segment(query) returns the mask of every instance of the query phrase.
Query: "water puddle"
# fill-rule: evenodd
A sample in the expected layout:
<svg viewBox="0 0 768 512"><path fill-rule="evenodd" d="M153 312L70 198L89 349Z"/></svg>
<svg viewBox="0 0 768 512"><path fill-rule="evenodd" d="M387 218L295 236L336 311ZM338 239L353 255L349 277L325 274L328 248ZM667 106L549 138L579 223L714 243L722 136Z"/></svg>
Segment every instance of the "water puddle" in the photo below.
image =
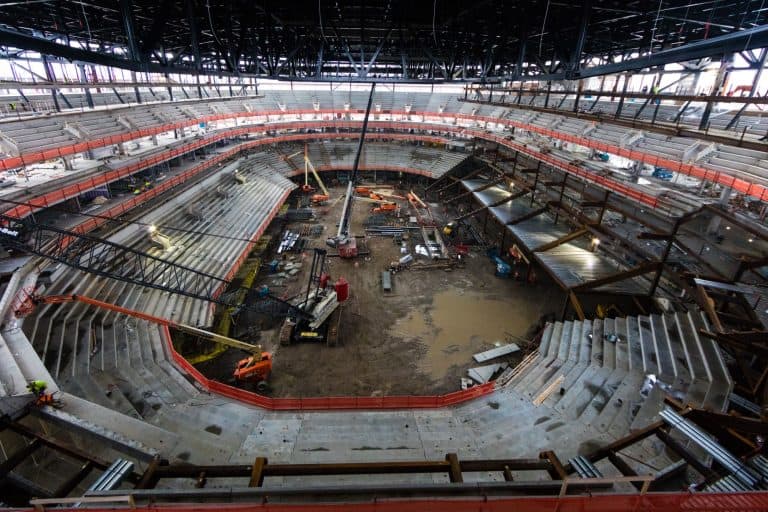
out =
<svg viewBox="0 0 768 512"><path fill-rule="evenodd" d="M486 294L471 292L459 294L452 290L435 294L431 305L421 307L412 311L405 317L397 321L390 330L390 334L404 339L409 342L418 342L426 345L427 353L419 362L419 367L435 379L443 378L451 366L469 364L473 354L497 344L503 344L510 335L522 336L536 317L541 306L522 300L499 299L489 298Z"/></svg>

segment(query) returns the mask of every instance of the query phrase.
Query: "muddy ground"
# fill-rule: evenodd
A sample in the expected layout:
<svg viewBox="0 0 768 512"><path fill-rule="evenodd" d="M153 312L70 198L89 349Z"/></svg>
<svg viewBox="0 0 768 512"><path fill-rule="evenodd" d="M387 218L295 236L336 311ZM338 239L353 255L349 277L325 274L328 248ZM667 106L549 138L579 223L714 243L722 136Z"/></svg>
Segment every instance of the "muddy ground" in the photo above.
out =
<svg viewBox="0 0 768 512"><path fill-rule="evenodd" d="M323 343L306 342L287 346L277 344L277 325L262 322L259 342L274 354L274 362L269 394L278 397L411 395L448 393L460 389L460 379L474 363L471 354L509 342L524 344L525 340L533 338L542 324L542 317L560 310L564 296L558 287L542 275L535 285L494 276L495 267L482 248L473 249L460 268L402 271L393 276L393 291L383 292L380 279L381 271L403 255L391 238L368 237L366 241L370 254L351 261L329 256L327 269L334 280L343 275L350 282L350 298L343 306L339 347L328 347ZM317 208L315 222L325 226L324 233L310 239L303 253L290 255L294 260L303 262L300 273L293 277L279 278L263 269L256 282L257 287L266 284L275 295L289 297L302 293L306 286L314 247L326 248L325 239L335 233L342 205L336 198L343 194L343 188L331 189L332 199L327 206ZM230 350L222 356L198 367L207 375L227 382L235 361L244 356L242 352ZM356 202L352 220L352 233L364 234L363 222L371 215L371 203ZM447 222L454 213L440 206L433 209L441 222ZM278 239L285 224L275 221L269 232ZM407 241L409 250L413 255L413 246L421 241L420 234ZM523 355L519 353L502 360L515 365ZM243 322L258 322L240 317L238 327L241 332L249 327ZM300 230L302 223L290 223L287 229ZM273 252L263 259L267 262L275 257ZM402 202L405 217L407 202Z"/></svg>

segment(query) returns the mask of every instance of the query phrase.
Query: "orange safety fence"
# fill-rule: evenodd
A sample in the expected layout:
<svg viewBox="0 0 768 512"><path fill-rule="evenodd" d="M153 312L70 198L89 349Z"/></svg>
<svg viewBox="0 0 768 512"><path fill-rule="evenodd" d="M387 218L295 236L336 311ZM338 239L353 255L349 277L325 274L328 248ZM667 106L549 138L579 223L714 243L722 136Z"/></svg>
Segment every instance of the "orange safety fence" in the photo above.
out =
<svg viewBox="0 0 768 512"><path fill-rule="evenodd" d="M243 389L235 387L207 378L174 349L168 324L160 324L167 346L173 360L179 368L193 378L206 390L248 404L271 410L338 410L361 409L402 409L437 408L455 405L493 393L495 384L491 382L464 390L437 396L394 396L372 397L320 397L298 398L271 398Z"/></svg>
<svg viewBox="0 0 768 512"><path fill-rule="evenodd" d="M260 497L252 499L252 503L187 503L135 505L130 509L148 512L244 512L257 511L286 512L503 512L511 511L520 512L714 512L724 511L739 512L768 511L768 492L742 492L737 493L663 493L631 494L599 494L557 497L535 496L497 497L492 496L445 498L378 499L366 502L296 503L270 502ZM129 509L125 508L106 507L96 503L88 503L88 511L93 512L110 512ZM65 506L55 508L61 512L83 510ZM13 509L26 512L34 509Z"/></svg>
<svg viewBox="0 0 768 512"><path fill-rule="evenodd" d="M458 404L490 394L494 391L494 382L443 395L431 396L393 396L371 397L320 397L298 398L271 398L207 378L174 349L172 342L170 331L167 325L161 325L170 354L177 366L193 378L206 390L248 404L271 410L339 410L362 409L403 409L438 408Z"/></svg>
<svg viewBox="0 0 768 512"><path fill-rule="evenodd" d="M388 115L406 120L421 117L424 121L433 120L451 119L513 127L635 160L724 185L761 200L768 200L768 187L725 173L639 151L635 151L602 142L539 126L509 119L458 113L419 112L392 111ZM223 120L233 120L239 118L252 118L256 120L269 122L282 121L287 117L304 115L321 116L323 121L338 119L350 113L331 110L302 110L245 112L211 115L192 120L186 120L143 129L43 151L25 154L0 160L0 170L9 170L33 163L71 155L106 146L167 132L193 125ZM276 124L260 127L261 131L282 129ZM408 122L411 127L418 127L418 123ZM363 111L354 111L357 115Z"/></svg>

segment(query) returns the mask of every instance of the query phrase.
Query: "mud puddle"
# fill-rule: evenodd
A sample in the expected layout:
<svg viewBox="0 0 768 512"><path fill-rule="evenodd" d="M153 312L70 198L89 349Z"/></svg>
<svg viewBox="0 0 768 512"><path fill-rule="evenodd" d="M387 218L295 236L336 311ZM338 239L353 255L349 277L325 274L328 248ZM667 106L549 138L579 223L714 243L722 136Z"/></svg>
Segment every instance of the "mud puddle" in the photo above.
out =
<svg viewBox="0 0 768 512"><path fill-rule="evenodd" d="M434 379L441 379L453 365L467 365L474 353L506 343L510 336L523 334L528 327L532 316L536 314L539 306L521 301L517 304L510 304L509 297L504 300L496 299L483 293L471 292L457 293L454 289L435 294L431 305L421 307L412 311L393 325L389 334L402 338L407 342L422 343L427 349L426 355L419 362L419 368Z"/></svg>

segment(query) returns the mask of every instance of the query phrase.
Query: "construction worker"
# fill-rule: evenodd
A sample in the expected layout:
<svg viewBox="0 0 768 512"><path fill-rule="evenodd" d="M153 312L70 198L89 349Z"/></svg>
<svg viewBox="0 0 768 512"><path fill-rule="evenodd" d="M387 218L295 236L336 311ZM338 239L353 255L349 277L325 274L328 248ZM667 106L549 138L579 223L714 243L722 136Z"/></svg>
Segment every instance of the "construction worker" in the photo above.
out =
<svg viewBox="0 0 768 512"><path fill-rule="evenodd" d="M42 380L33 380L28 383L27 388L29 391L39 398L45 395L45 392L47 388L47 383Z"/></svg>

